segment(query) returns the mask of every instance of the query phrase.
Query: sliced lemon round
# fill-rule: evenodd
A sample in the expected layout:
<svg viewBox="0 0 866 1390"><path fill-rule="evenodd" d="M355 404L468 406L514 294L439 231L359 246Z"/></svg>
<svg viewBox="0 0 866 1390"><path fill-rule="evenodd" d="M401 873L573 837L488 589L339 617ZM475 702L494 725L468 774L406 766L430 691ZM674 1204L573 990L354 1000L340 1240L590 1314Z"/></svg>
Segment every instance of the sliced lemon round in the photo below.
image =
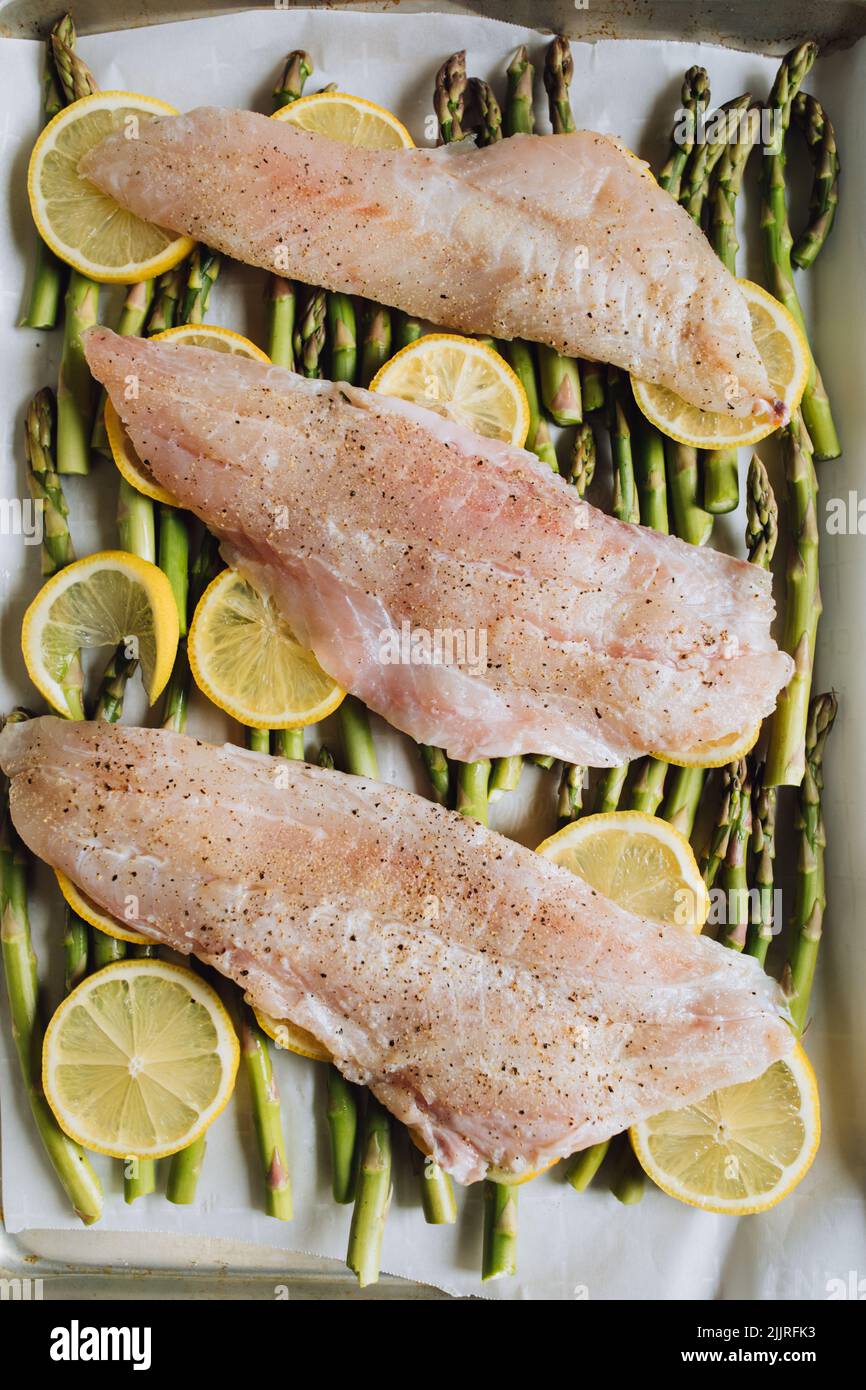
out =
<svg viewBox="0 0 866 1390"><path fill-rule="evenodd" d="M538 852L559 865L566 867L621 907L656 922L681 926L695 933L700 932L709 914L710 900L689 842L666 821L635 810L585 816L565 827L538 846Z"/></svg>
<svg viewBox="0 0 866 1390"><path fill-rule="evenodd" d="M530 423L529 404L523 387L515 373L498 352L481 342L457 335L433 333L424 336L402 349L382 366L371 382L371 390L425 407L486 437L505 441L520 447L525 443Z"/></svg>
<svg viewBox="0 0 866 1390"><path fill-rule="evenodd" d="M278 1019L254 1007L254 1013L260 1028L279 1047L309 1059L324 1062L331 1062L331 1056L312 1034L284 1019Z"/></svg>
<svg viewBox="0 0 866 1390"><path fill-rule="evenodd" d="M105 934L128 943L139 945L153 945L152 939L142 934L121 926L116 920L106 914L84 894L76 886L61 870L55 869L55 875L63 897L71 909L82 919Z"/></svg>
<svg viewBox="0 0 866 1390"><path fill-rule="evenodd" d="M77 168L82 157L111 134L124 133L135 140L141 123L165 115L177 114L174 108L149 96L120 91L98 92L70 104L49 122L35 143L28 170L28 192L32 214L41 237L59 257L81 273L101 283L132 283L152 278L177 265L192 250L193 241L138 218L80 174Z"/></svg>
<svg viewBox="0 0 866 1390"><path fill-rule="evenodd" d="M174 499L155 479L147 464L139 458L116 410L110 398L106 398L104 413L106 432L114 461L123 478L136 490L157 501L171 505L177 505ZM216 325L184 324L173 327L153 336L151 341L174 341L189 346L198 346L243 356L266 363L270 361L266 353L241 334Z"/></svg>
<svg viewBox="0 0 866 1390"><path fill-rule="evenodd" d="M88 1149L116 1157L159 1158L178 1151L196 1140L222 1112L233 1090L240 1050L231 1020L215 991L193 971L163 962L149 959L118 962L94 973L73 990L54 1013L46 1032L43 1053L43 1083L46 1099L65 1133Z"/></svg>
<svg viewBox="0 0 866 1390"><path fill-rule="evenodd" d="M736 732L722 739L707 741L696 746L691 750L670 752L659 749L652 755L677 766L688 767L700 767L709 769L722 767L747 755L755 745L760 735L761 725L742 733Z"/></svg>
<svg viewBox="0 0 866 1390"><path fill-rule="evenodd" d="M304 129L357 147L374 150L412 148L414 143L407 129L392 113L368 100L343 92L320 92L299 99L273 113L273 119L288 122Z"/></svg>
<svg viewBox="0 0 866 1390"><path fill-rule="evenodd" d="M299 728L319 721L334 711L345 697L345 692L321 669L313 653L301 646L269 597L260 595L247 580L228 568L211 583L200 600L189 631L188 650L191 668L197 685L214 704L251 728Z"/></svg>
<svg viewBox="0 0 866 1390"><path fill-rule="evenodd" d="M719 1089L695 1104L665 1112L630 1128L630 1135L637 1158L648 1176L665 1192L683 1202L709 1212L742 1215L765 1211L779 1203L803 1179L813 1160L820 1141L820 1111L817 1081L805 1052L799 1044L790 1058L777 1062L755 1080Z"/></svg>
<svg viewBox="0 0 866 1390"><path fill-rule="evenodd" d="M778 425L769 414L738 417L722 412L703 411L682 399L669 389L631 377L635 400L645 416L666 435L680 443L708 450L732 448L754 444L774 432ZM802 330L782 304L761 287L741 278L738 282L748 305L754 342L766 368L772 388L792 414L799 404L808 379L811 358L808 345Z"/></svg>
<svg viewBox="0 0 866 1390"><path fill-rule="evenodd" d="M72 563L46 582L26 611L22 628L22 650L29 677L53 708L66 715L70 714L61 680L80 650L105 647L114 649L123 641L138 659L149 702L153 704L165 686L173 666L179 635L177 607L171 585L163 572L148 561L122 551L103 551Z"/></svg>

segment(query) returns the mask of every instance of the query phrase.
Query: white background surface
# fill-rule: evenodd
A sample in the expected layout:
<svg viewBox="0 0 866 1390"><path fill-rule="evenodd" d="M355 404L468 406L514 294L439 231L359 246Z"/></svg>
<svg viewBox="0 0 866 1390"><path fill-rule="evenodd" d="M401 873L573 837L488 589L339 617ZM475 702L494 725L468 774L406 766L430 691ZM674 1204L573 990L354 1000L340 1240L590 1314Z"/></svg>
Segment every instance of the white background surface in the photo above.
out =
<svg viewBox="0 0 866 1390"><path fill-rule="evenodd" d="M578 1197L555 1170L520 1191L520 1276L483 1290L502 1298L826 1298L834 1281L866 1276L866 1214L863 1201L866 1112L860 1067L866 1052L864 890L864 671L861 617L864 594L864 538L854 535L825 539L821 555L826 613L821 628L818 683L839 688L842 708L828 758L827 795L829 912L807 1043L821 1080L825 1137L814 1168L797 1192L771 1213L736 1221L691 1210L650 1189L637 1208L622 1208L602 1186ZM79 1230L76 1238L28 1234L24 1244L83 1262L106 1263L123 1253L139 1263L183 1264L192 1250L199 1263L264 1264L278 1271L284 1252L306 1251L343 1259L350 1212L329 1200L322 1069L290 1056L276 1059L290 1144L296 1218L287 1226L260 1214L260 1185L241 1075L236 1100L212 1130L196 1208L175 1208L158 1195L125 1207L116 1165L105 1163L106 1207L100 1230L139 1233L109 1253L97 1231L80 1232L34 1139L6 1023L1 1039L3 1210L8 1231ZM203 103L270 108L270 92L286 51L306 47L317 65L309 91L331 81L394 109L420 144L433 138L429 119L434 72L446 55L465 46L470 72L492 79L501 98L503 68L516 43L528 41L539 69L547 40L502 24L457 18L291 11L253 13L85 39L80 48L103 87L147 92L184 109ZM824 501L858 487L866 455L864 190L863 157L866 60L863 46L821 62L807 85L824 98L834 118L844 167L841 212L831 245L810 277L814 339L846 448L842 461L820 465ZM31 261L32 233L24 190L27 157L38 129L40 49L34 42L0 41L0 141L8 190L0 224L0 496L23 492L22 420L28 398L55 378L59 335L16 329ZM664 156L683 71L697 61L709 68L716 102L748 89L761 98L771 84L776 61L693 44L604 43L576 46L572 99L578 124L618 134L656 166ZM425 1226L407 1164L400 1162L384 1243L383 1269L458 1293L480 1293L481 1186L462 1193L459 1223L450 1229ZM38 551L4 535L2 545L2 709L30 696L18 648L20 617L39 583ZM78 553L114 543L114 467L102 461L88 479L68 482ZM212 296L210 318L263 340L262 274L234 265L225 270ZM535 844L553 825L554 780L531 768L518 795L496 809L495 825ZM62 916L46 875L39 873L33 926L43 975L57 998ZM412 748L376 723L382 775L424 789ZM754 159L747 188L741 272L761 278ZM238 737L197 704L189 724L195 733ZM738 547L742 521L725 518L715 543ZM189 1246L147 1239L157 1232L218 1239ZM539 80L539 131L548 129ZM127 717L137 721L143 711L130 699Z"/></svg>

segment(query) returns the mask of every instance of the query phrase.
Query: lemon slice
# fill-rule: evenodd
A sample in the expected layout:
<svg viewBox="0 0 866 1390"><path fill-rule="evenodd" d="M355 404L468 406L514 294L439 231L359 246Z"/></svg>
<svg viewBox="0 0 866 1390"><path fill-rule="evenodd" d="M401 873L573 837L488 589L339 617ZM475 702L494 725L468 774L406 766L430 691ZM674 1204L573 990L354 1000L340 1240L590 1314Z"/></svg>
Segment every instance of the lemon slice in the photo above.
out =
<svg viewBox="0 0 866 1390"><path fill-rule="evenodd" d="M425 407L488 438L500 439L522 448L527 436L530 417L528 401L522 384L501 355L484 343L457 335L434 333L424 336L404 348L382 366L371 382L371 390Z"/></svg>
<svg viewBox="0 0 866 1390"><path fill-rule="evenodd" d="M709 1212L742 1215L765 1211L777 1204L802 1180L812 1163L820 1141L820 1110L816 1077L800 1044L789 1059L776 1062L756 1080L719 1089L695 1104L665 1112L632 1127L630 1135L637 1158L649 1177L664 1191L683 1202Z"/></svg>
<svg viewBox="0 0 866 1390"><path fill-rule="evenodd" d="M189 631L188 650L193 677L201 690L216 705L251 728L297 728L320 721L335 710L346 694L321 668L312 653L301 646L269 597L258 594L251 584L232 569L226 569L210 584L199 602Z"/></svg>
<svg viewBox="0 0 866 1390"><path fill-rule="evenodd" d="M75 101L55 116L42 131L32 152L28 172L28 192L32 214L41 237L59 257L81 273L99 282L133 283L154 277L178 264L193 249L193 240L146 222L125 209L78 172L79 160L109 135L125 132L134 140L141 122L176 112L171 106L148 96L120 91L99 92Z"/></svg>
<svg viewBox="0 0 866 1390"><path fill-rule="evenodd" d="M171 505L177 505L171 495L156 481L147 465L139 458L116 410L110 399L106 398L104 413L106 432L114 461L123 478L136 490L157 501ZM151 341L174 341L189 346L198 346L239 355L266 363L270 361L267 355L247 338L231 330L213 325L185 324L173 327L153 336Z"/></svg>
<svg viewBox="0 0 866 1390"><path fill-rule="evenodd" d="M124 928L113 918L104 913L64 874L60 870L54 869L55 875L63 897L71 909L82 919L105 934L128 943L139 945L153 945L152 939L130 929Z"/></svg>
<svg viewBox="0 0 866 1390"><path fill-rule="evenodd" d="M304 129L357 147L374 150L412 148L414 143L407 129L391 112L363 98L340 92L320 92L301 98L273 113L273 119L288 122Z"/></svg>
<svg viewBox="0 0 866 1390"><path fill-rule="evenodd" d="M163 572L152 563L122 551L104 551L69 564L44 585L26 611L22 628L22 650L29 677L53 708L66 715L70 714L61 680L79 650L104 647L115 648L124 640L140 660L142 676L149 702L153 704L165 686L173 666L179 635L177 608L171 585Z"/></svg>
<svg viewBox="0 0 866 1390"><path fill-rule="evenodd" d="M254 1007L254 1013L260 1028L279 1047L309 1059L326 1062L331 1061L331 1056L312 1034L287 1020L280 1020Z"/></svg>
<svg viewBox="0 0 866 1390"><path fill-rule="evenodd" d="M722 412L706 412L684 401L668 389L632 377L635 400L643 413L662 432L678 442L704 449L724 449L754 444L774 432L778 424L769 414L738 417ZM754 341L765 366L774 391L792 413L798 406L807 382L810 366L809 348L803 333L788 311L770 294L750 281L741 279L738 283L748 304Z"/></svg>
<svg viewBox="0 0 866 1390"><path fill-rule="evenodd" d="M157 960L120 961L94 973L73 990L60 1005L48 1025L43 1048L43 1084L46 1098L62 1130L88 1149L115 1157L161 1158L196 1141L223 1110L233 1091L240 1050L231 1020L215 991L192 971Z"/></svg>
<svg viewBox="0 0 866 1390"><path fill-rule="evenodd" d="M708 769L722 767L747 755L756 744L760 734L761 725L742 733L736 732L722 739L707 741L695 746L694 750L678 750L673 753L663 750L658 750L652 755L677 766L686 767L699 767Z"/></svg>
<svg viewBox="0 0 866 1390"><path fill-rule="evenodd" d="M696 933L702 929L710 910L709 896L688 841L667 822L639 811L623 811L586 816L568 825L539 845L538 852L561 866L566 867L618 905L653 921L681 926Z"/></svg>

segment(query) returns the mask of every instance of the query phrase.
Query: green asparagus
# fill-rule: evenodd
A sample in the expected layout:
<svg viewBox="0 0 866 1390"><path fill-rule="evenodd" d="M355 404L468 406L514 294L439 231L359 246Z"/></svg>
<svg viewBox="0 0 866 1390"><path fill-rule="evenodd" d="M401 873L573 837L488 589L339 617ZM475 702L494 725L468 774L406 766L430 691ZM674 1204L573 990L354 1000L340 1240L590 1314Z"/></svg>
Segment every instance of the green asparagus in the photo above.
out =
<svg viewBox="0 0 866 1390"><path fill-rule="evenodd" d="M258 1149L264 1177L267 1214L281 1221L291 1221L293 1214L292 1193L278 1090L273 1072L267 1038L258 1025L252 1010L246 1003L242 1003L240 1030L241 1051L249 1084Z"/></svg>
<svg viewBox="0 0 866 1390"><path fill-rule="evenodd" d="M810 704L806 738L805 773L798 793L797 824L799 842L792 942L783 982L796 1029L801 1034L806 1024L822 931L826 897L824 856L826 843L822 806L824 749L837 714L837 699L833 692L814 696Z"/></svg>
<svg viewBox="0 0 866 1390"><path fill-rule="evenodd" d="M786 163L785 143L790 121L792 104L817 55L817 46L810 41L793 49L783 58L770 94L768 105L773 121L772 137L764 147L762 166L762 194L761 225L763 233L765 265L769 289L790 312L806 334L806 326L795 284L791 261L792 237L788 220L785 171ZM811 352L809 377L801 404L802 414L817 460L838 458L841 451L828 397L814 357Z"/></svg>
<svg viewBox="0 0 866 1390"><path fill-rule="evenodd" d="M461 140L464 136L463 125L468 84L466 72L466 54L464 50L452 54L442 65L436 75L434 91L434 108L438 123L440 143L447 144Z"/></svg>
<svg viewBox="0 0 866 1390"><path fill-rule="evenodd" d="M63 265L37 234L36 239L36 257L32 285L26 311L19 325L37 329L52 329L57 322L64 271ZM61 110L64 103L55 67L50 37L45 49L42 89L42 113L45 125Z"/></svg>
<svg viewBox="0 0 866 1390"><path fill-rule="evenodd" d="M534 71L526 46L520 46L512 57L507 68L507 93L504 117L504 132L506 136L518 134L532 134L534 129L533 93Z"/></svg>
<svg viewBox="0 0 866 1390"><path fill-rule="evenodd" d="M809 222L794 244L791 253L793 263L802 268L810 268L826 242L832 228L838 203L839 160L833 127L820 102L812 95L799 91L792 102L791 111L792 124L800 129L805 137L813 168L813 182L809 208Z"/></svg>
<svg viewBox="0 0 866 1390"><path fill-rule="evenodd" d="M54 450L56 407L53 393L46 388L38 392L28 408L25 418L25 454L27 465L29 489L34 500L41 510L42 531L41 560L42 574L47 577L56 573L75 558L68 522L68 511L61 480L56 469Z"/></svg>
<svg viewBox="0 0 866 1390"><path fill-rule="evenodd" d="M37 964L31 941L28 909L26 852L12 826L8 805L8 788L4 779L0 809L0 944L13 1035L28 1103L46 1154L77 1215L88 1226L102 1215L102 1190L98 1179L83 1149L61 1131L45 1099L42 1088L42 1041ZM8 718L15 722L28 717L24 710L15 710Z"/></svg>
<svg viewBox="0 0 866 1390"><path fill-rule="evenodd" d="M764 965L774 933L775 919L775 823L777 800L777 789L764 786L763 766L759 765L754 773L753 788L751 854L754 895L745 951Z"/></svg>
<svg viewBox="0 0 866 1390"><path fill-rule="evenodd" d="M219 273L221 265L221 258L219 254L197 244L186 261L186 284L181 304L180 323L200 324L205 322L210 293Z"/></svg>
<svg viewBox="0 0 866 1390"><path fill-rule="evenodd" d="M669 158L659 174L658 183L675 198L679 199L683 175L698 140L703 138L703 119L710 100L709 76L704 68L695 65L686 72L681 90L682 111L686 117L686 130L682 130L679 116L672 138Z"/></svg>
<svg viewBox="0 0 866 1390"><path fill-rule="evenodd" d="M348 294L332 293L328 297L328 321L331 355L331 379L351 383L355 381L358 365L357 328L356 312L353 300Z"/></svg>
<svg viewBox="0 0 866 1390"><path fill-rule="evenodd" d="M755 143L759 127L759 111L755 109L746 112L737 132L737 138L726 145L712 183L710 201L710 238L715 250L728 270L735 275L738 244L736 233L736 201L741 188L747 162ZM705 510L714 515L730 512L738 506L739 497L738 453L736 447L708 452L703 461L703 503Z"/></svg>
<svg viewBox="0 0 866 1390"><path fill-rule="evenodd" d="M392 1145L390 1116L373 1095L369 1093L362 1135L356 1194L352 1217L346 1260L348 1268L356 1274L360 1288L378 1281L384 1228L391 1197Z"/></svg>
<svg viewBox="0 0 866 1390"><path fill-rule="evenodd" d="M805 769L805 742L818 620L822 609L818 568L817 482L809 439L800 416L797 412L782 433L782 447L785 467L790 537L786 576L785 620L781 646L794 658L794 673L787 686L779 695L771 724L765 779L767 786L800 785Z"/></svg>

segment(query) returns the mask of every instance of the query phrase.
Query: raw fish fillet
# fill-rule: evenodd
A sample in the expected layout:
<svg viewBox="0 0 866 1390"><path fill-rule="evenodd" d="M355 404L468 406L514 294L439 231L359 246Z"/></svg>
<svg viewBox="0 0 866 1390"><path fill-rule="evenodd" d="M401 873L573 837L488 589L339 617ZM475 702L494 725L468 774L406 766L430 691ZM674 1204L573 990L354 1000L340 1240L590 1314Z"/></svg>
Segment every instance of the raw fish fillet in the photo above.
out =
<svg viewBox="0 0 866 1390"><path fill-rule="evenodd" d="M361 390L314 380L225 353L121 337L97 328L85 337L91 371L106 386L139 454L162 484L222 539L225 558L275 601L301 642L314 651L325 671L398 728L463 760L535 751L593 766L616 765L646 752L701 753L700 744L754 728L772 709L793 665L771 640L771 577L759 567L612 519L587 504L528 452L482 438L428 411Z"/></svg>
<svg viewBox="0 0 866 1390"><path fill-rule="evenodd" d="M326 288L359 294L449 327L506 338L525 337L575 355L606 361L669 388L701 408L738 414L771 410L784 420L752 338L748 309L738 286L691 218L614 139L589 131L560 136L518 136L485 149L457 148L367 151L246 111L207 108L142 123L138 140L111 137L86 155L80 169L101 188L142 218L194 237L236 258Z"/></svg>
<svg viewBox="0 0 866 1390"><path fill-rule="evenodd" d="M313 1032L348 1079L368 1085L449 1172L464 1183L480 1179L492 1168L515 1172L536 1167L619 1132L640 1118L696 1101L716 1088L752 1079L794 1047L778 987L755 961L679 928L655 925L618 908L563 868L406 790L163 731L45 718L7 726L0 737L0 762L11 779L11 811L16 828L30 848L68 876L105 911L180 952L191 952L238 982L260 1008Z"/></svg>

